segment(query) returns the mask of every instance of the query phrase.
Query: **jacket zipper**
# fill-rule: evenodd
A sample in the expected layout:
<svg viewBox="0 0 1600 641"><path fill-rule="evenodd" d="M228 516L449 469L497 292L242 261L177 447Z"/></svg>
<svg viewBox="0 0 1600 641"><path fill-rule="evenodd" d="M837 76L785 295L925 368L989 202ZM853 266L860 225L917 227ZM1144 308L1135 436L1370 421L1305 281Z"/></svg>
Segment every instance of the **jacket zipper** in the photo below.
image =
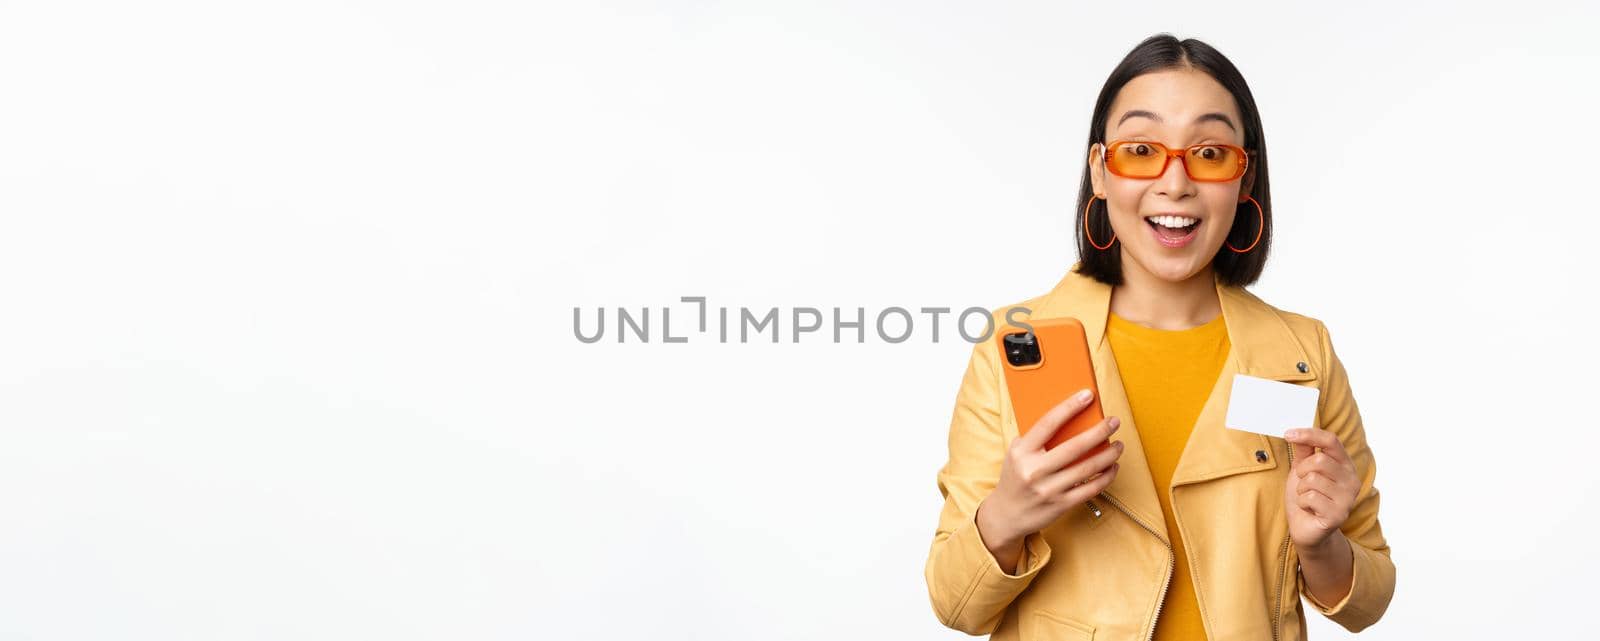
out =
<svg viewBox="0 0 1600 641"><path fill-rule="evenodd" d="M1171 543L1159 534L1155 530L1138 519L1117 499L1108 493L1102 492L1106 499L1124 513L1132 520L1155 536L1165 544L1169 553L1168 569L1157 605L1155 616L1152 620L1149 634L1146 641L1153 639L1154 631L1164 604L1165 596L1169 589L1175 563L1175 550Z"/></svg>
<svg viewBox="0 0 1600 641"><path fill-rule="evenodd" d="M1275 578L1278 582L1274 589L1274 598L1272 603L1273 611L1273 622L1272 637L1273 641L1279 641L1281 633L1281 622L1282 614L1281 610L1282 586L1284 582L1284 576L1288 569L1287 566L1289 547L1293 538L1286 532L1284 540L1280 547L1280 566ZM1292 443L1286 443L1286 450L1289 469L1289 474L1293 474L1293 447Z"/></svg>

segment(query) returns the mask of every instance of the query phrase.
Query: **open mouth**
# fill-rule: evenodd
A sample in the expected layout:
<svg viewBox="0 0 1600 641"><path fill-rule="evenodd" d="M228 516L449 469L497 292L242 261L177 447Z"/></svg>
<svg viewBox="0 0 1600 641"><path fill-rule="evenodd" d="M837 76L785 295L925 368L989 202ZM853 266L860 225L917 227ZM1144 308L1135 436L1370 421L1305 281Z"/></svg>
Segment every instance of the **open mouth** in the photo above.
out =
<svg viewBox="0 0 1600 641"><path fill-rule="evenodd" d="M1203 220L1195 218L1179 216L1164 215L1147 217L1146 222L1152 229L1157 239L1165 245L1171 247L1182 247L1194 238Z"/></svg>

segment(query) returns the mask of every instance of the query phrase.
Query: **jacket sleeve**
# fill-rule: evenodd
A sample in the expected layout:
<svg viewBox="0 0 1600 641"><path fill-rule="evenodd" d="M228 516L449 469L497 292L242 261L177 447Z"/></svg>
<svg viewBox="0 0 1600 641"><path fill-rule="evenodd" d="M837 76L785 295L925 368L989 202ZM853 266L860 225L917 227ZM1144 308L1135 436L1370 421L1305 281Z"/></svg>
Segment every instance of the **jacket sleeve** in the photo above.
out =
<svg viewBox="0 0 1600 641"><path fill-rule="evenodd" d="M1013 599L1024 590L1050 559L1051 549L1037 531L1024 538L1021 568L1001 568L980 537L975 518L979 504L995 488L1009 443L1005 441L1000 422L1000 394L998 356L991 341L976 343L957 394L948 438L949 458L937 474L937 485L944 501L925 568L925 577L934 612L945 626L974 635L992 633Z"/></svg>
<svg viewBox="0 0 1600 641"><path fill-rule="evenodd" d="M1376 471L1374 455L1368 445L1358 408L1344 367L1333 348L1326 326L1319 321L1317 325L1321 350L1327 378L1321 393L1318 412L1321 428L1332 432L1340 439L1362 479L1355 504L1341 530L1351 543L1353 557L1352 586L1344 599L1330 606L1320 603L1308 589L1303 574L1297 576L1299 592L1326 617L1352 632L1358 632L1378 621L1386 610L1393 594L1395 582L1395 567L1378 518L1380 498L1374 482Z"/></svg>

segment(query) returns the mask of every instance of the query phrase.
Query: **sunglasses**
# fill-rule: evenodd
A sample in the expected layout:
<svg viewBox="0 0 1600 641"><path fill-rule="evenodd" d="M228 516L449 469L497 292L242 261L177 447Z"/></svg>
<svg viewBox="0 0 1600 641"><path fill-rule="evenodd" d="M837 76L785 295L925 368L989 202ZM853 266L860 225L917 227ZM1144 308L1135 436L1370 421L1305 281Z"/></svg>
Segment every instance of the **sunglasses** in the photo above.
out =
<svg viewBox="0 0 1600 641"><path fill-rule="evenodd" d="M1247 169L1250 152L1238 146L1214 143L1199 144L1175 150L1155 141L1116 141L1107 145L1104 159L1106 168L1116 175L1129 178L1147 179L1158 178L1164 173L1171 159L1179 157L1190 180L1201 182L1227 182L1241 177Z"/></svg>

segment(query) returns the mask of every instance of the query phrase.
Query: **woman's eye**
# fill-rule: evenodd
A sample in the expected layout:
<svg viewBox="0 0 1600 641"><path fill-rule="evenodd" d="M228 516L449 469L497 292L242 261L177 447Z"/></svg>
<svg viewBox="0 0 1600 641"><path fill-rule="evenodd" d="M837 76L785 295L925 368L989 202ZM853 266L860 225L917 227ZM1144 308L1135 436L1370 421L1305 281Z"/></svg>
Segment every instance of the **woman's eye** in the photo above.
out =
<svg viewBox="0 0 1600 641"><path fill-rule="evenodd" d="M1139 144L1131 146L1132 154L1139 156L1144 156L1151 155L1153 152L1152 148L1148 145Z"/></svg>

